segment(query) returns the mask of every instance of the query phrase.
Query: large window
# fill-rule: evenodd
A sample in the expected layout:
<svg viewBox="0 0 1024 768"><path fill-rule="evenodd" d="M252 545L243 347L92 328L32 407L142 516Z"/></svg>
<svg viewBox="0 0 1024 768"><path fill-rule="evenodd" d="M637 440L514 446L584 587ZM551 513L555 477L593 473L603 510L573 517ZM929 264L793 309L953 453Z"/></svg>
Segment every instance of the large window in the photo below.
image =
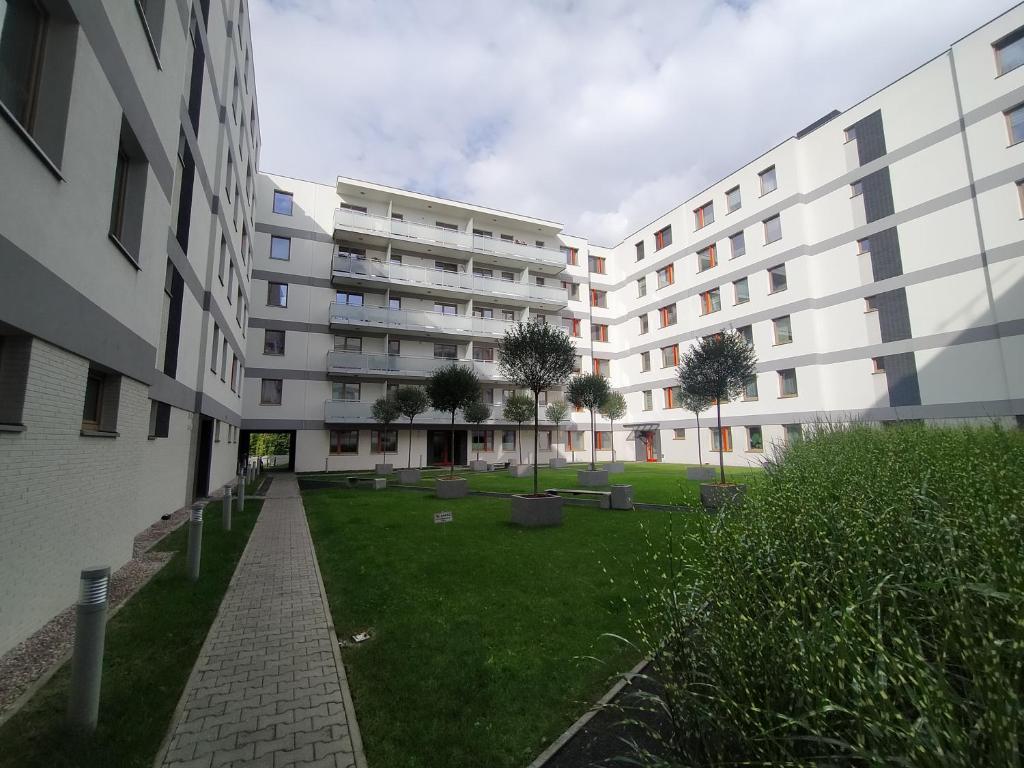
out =
<svg viewBox="0 0 1024 768"><path fill-rule="evenodd" d="M264 355L283 355L285 352L285 331L281 330L265 329L264 350Z"/></svg>
<svg viewBox="0 0 1024 768"><path fill-rule="evenodd" d="M122 119L121 130L114 163L114 174L109 233L112 240L135 263L140 262L140 254L146 182L148 174L148 165L140 147L126 120Z"/></svg>
<svg viewBox="0 0 1024 768"><path fill-rule="evenodd" d="M775 166L773 165L758 174L760 180L761 194L765 195L777 189L777 179Z"/></svg>
<svg viewBox="0 0 1024 768"><path fill-rule="evenodd" d="M642 372L647 372L651 370L650 359L650 351L645 351L640 354L641 364L641 368Z"/></svg>
<svg viewBox="0 0 1024 768"><path fill-rule="evenodd" d="M649 332L649 319L647 313L643 313L638 317L639 323L639 334L643 335Z"/></svg>
<svg viewBox="0 0 1024 768"><path fill-rule="evenodd" d="M780 240L782 236L781 223L781 219L780 215L775 215L763 221L765 241L766 244Z"/></svg>
<svg viewBox="0 0 1024 768"><path fill-rule="evenodd" d="M591 307L607 308L607 292L595 289L591 289Z"/></svg>
<svg viewBox="0 0 1024 768"><path fill-rule="evenodd" d="M284 283L268 282L267 306L287 308L288 292L288 284Z"/></svg>
<svg viewBox="0 0 1024 768"><path fill-rule="evenodd" d="M667 327L675 324L677 320L676 305L672 304L659 309L659 314L661 327Z"/></svg>
<svg viewBox="0 0 1024 768"><path fill-rule="evenodd" d="M0 0L0 99L11 114L25 129L31 131L35 114L35 107L39 95L40 81L47 17L38 4L29 0Z"/></svg>
<svg viewBox="0 0 1024 768"><path fill-rule="evenodd" d="M672 244L672 232L671 225L670 225L663 228L655 233L655 250L659 250Z"/></svg>
<svg viewBox="0 0 1024 768"><path fill-rule="evenodd" d="M644 252L644 241L640 241L635 243L636 261L643 260L645 255Z"/></svg>
<svg viewBox="0 0 1024 768"><path fill-rule="evenodd" d="M777 345L792 343L793 339L790 315L787 315L773 319L774 343Z"/></svg>
<svg viewBox="0 0 1024 768"><path fill-rule="evenodd" d="M606 270L606 261L605 257L591 256L589 258L589 271L598 274L605 274Z"/></svg>
<svg viewBox="0 0 1024 768"><path fill-rule="evenodd" d="M489 452L493 451L494 435L493 430L473 430L471 434L472 436L472 450Z"/></svg>
<svg viewBox="0 0 1024 768"><path fill-rule="evenodd" d="M729 236L731 251L731 258L736 258L745 255L745 241L744 232L741 231Z"/></svg>
<svg viewBox="0 0 1024 768"><path fill-rule="evenodd" d="M332 400L355 402L360 400L361 390L361 385L357 382L332 382Z"/></svg>
<svg viewBox="0 0 1024 768"><path fill-rule="evenodd" d="M996 60L998 74L1002 75L1024 64L1024 28L1020 28L993 44Z"/></svg>
<svg viewBox="0 0 1024 768"><path fill-rule="evenodd" d="M283 380L279 379L261 379L261 396L260 403L263 405L280 405L282 401Z"/></svg>
<svg viewBox="0 0 1024 768"><path fill-rule="evenodd" d="M751 325L736 327L736 332L744 339L749 346L753 347L754 343L752 329Z"/></svg>
<svg viewBox="0 0 1024 768"><path fill-rule="evenodd" d="M748 450L756 452L763 451L763 439L762 428L759 426L752 426L747 427L748 441Z"/></svg>
<svg viewBox="0 0 1024 768"><path fill-rule="evenodd" d="M748 401L754 401L758 400L758 394L757 377L755 373L744 381L743 400Z"/></svg>
<svg viewBox="0 0 1024 768"><path fill-rule="evenodd" d="M661 348L662 368L673 367L679 365L679 348L677 343Z"/></svg>
<svg viewBox="0 0 1024 768"><path fill-rule="evenodd" d="M646 277L642 277L636 280L637 290L637 294L638 298L646 296L647 290L646 281Z"/></svg>
<svg viewBox="0 0 1024 768"><path fill-rule="evenodd" d="M780 397L794 397L798 395L797 377L795 369L785 369L778 371L780 392Z"/></svg>
<svg viewBox="0 0 1024 768"><path fill-rule="evenodd" d="M643 400L643 410L648 411L653 410L653 394L652 390L646 390L642 392Z"/></svg>
<svg viewBox="0 0 1024 768"><path fill-rule="evenodd" d="M737 186L726 192L727 211L730 213L739 209L742 205L740 188Z"/></svg>
<svg viewBox="0 0 1024 768"><path fill-rule="evenodd" d="M371 445L371 453L392 453L397 452L398 439L397 430L381 430L375 429L370 431Z"/></svg>
<svg viewBox="0 0 1024 768"><path fill-rule="evenodd" d="M342 291L336 291L336 303L352 306L363 306L364 302L364 297L362 293L358 293Z"/></svg>
<svg viewBox="0 0 1024 768"><path fill-rule="evenodd" d="M1010 143L1015 144L1024 140L1024 105L1020 105L1005 113L1008 128Z"/></svg>
<svg viewBox="0 0 1024 768"><path fill-rule="evenodd" d="M677 398L675 387L668 387L663 388L664 406L667 409L672 409L678 407Z"/></svg>
<svg viewBox="0 0 1024 768"><path fill-rule="evenodd" d="M593 358L593 373L608 378L610 375L610 361L607 359Z"/></svg>
<svg viewBox="0 0 1024 768"><path fill-rule="evenodd" d="M513 430L503 430L502 435L502 450L515 450L516 446L516 432Z"/></svg>
<svg viewBox="0 0 1024 768"><path fill-rule="evenodd" d="M710 201L694 210L694 229L700 229L714 222L714 210L713 201Z"/></svg>
<svg viewBox="0 0 1024 768"><path fill-rule="evenodd" d="M453 360L457 359L457 345L448 343L435 343L433 349L433 358Z"/></svg>
<svg viewBox="0 0 1024 768"><path fill-rule="evenodd" d="M711 436L712 450L720 452L732 452L732 438L731 427L724 427L720 429L714 428L710 428Z"/></svg>
<svg viewBox="0 0 1024 768"><path fill-rule="evenodd" d="M700 293L701 305L702 309L701 314L705 315L721 310L721 297L719 287Z"/></svg>
<svg viewBox="0 0 1024 768"><path fill-rule="evenodd" d="M768 269L769 281L769 292L774 293L786 290L788 286L787 276L785 264L781 264Z"/></svg>
<svg viewBox="0 0 1024 768"><path fill-rule="evenodd" d="M608 333L608 324L593 323L591 327L591 335L592 341L599 342L608 342L609 338Z"/></svg>
<svg viewBox="0 0 1024 768"><path fill-rule="evenodd" d="M750 298L748 278L745 277L733 282L734 294L734 303L738 305L749 302Z"/></svg>
<svg viewBox="0 0 1024 768"><path fill-rule="evenodd" d="M286 237L271 236L271 241L270 258L274 260L279 260L286 261L290 260L290 249L291 239Z"/></svg>
<svg viewBox="0 0 1024 768"><path fill-rule="evenodd" d="M293 197L292 193L285 192L275 189L273 197L273 212L279 214L291 216L293 212Z"/></svg>
<svg viewBox="0 0 1024 768"><path fill-rule="evenodd" d="M343 454L358 454L358 430L352 429L346 430L330 430L330 452L332 455Z"/></svg>
<svg viewBox="0 0 1024 768"><path fill-rule="evenodd" d="M658 288L660 289L668 286L674 284L674 269L673 265L669 265L657 271Z"/></svg>
<svg viewBox="0 0 1024 768"><path fill-rule="evenodd" d="M578 248L563 246L559 249L566 255L566 265L578 265Z"/></svg>

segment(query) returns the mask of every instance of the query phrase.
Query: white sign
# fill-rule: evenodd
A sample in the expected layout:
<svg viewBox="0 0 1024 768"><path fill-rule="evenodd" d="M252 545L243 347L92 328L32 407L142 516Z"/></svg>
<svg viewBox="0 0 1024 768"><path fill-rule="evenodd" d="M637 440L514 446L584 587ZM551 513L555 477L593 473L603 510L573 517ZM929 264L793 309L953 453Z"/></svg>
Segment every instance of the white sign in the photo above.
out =
<svg viewBox="0 0 1024 768"><path fill-rule="evenodd" d="M434 514L434 524L440 524L452 522L453 518L453 513L450 511L443 511Z"/></svg>

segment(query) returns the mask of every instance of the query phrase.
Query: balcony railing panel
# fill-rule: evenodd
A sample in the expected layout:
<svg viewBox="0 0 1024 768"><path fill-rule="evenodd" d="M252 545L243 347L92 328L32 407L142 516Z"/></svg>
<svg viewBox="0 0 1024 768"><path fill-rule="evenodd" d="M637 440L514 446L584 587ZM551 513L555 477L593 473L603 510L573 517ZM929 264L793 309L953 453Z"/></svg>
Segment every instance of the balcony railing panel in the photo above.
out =
<svg viewBox="0 0 1024 768"><path fill-rule="evenodd" d="M394 310L385 308L332 303L329 312L330 323L351 324L377 327L384 329L420 330L481 336L499 337L514 324L510 321L455 314L448 314L424 310Z"/></svg>
<svg viewBox="0 0 1024 768"><path fill-rule="evenodd" d="M371 411L373 402L362 401L326 400L325 405L325 421L341 423L374 423ZM430 423L451 424L451 413L431 409L416 418L413 426ZM484 426L499 424L507 424L503 417L502 405L489 405L491 412L491 418L483 423ZM476 425L467 423L460 410L456 415L455 425L463 427L475 427ZM541 414L541 422L547 426L552 423L545 419L542 407Z"/></svg>

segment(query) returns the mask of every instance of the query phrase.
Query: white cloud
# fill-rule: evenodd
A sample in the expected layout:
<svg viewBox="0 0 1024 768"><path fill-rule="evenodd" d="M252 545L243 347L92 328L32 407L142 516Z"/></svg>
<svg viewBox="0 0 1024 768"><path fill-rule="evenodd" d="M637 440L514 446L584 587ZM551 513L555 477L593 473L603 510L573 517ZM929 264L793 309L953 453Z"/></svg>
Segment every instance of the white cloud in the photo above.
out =
<svg viewBox="0 0 1024 768"><path fill-rule="evenodd" d="M517 3L483 0L357 2L353 0L253 0L251 9L263 142L263 169L328 182L341 174L564 222L567 231L609 246L834 108L844 109L947 48L950 43L1005 9L1007 0L762 0L731 4L701 0L639 2L612 0Z"/></svg>

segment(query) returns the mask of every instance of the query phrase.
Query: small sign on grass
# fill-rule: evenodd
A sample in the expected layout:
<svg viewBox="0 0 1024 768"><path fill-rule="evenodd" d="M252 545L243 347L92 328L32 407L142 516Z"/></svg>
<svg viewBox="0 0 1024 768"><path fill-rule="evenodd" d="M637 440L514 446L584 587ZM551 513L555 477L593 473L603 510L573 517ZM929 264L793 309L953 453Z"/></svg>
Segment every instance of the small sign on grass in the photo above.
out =
<svg viewBox="0 0 1024 768"><path fill-rule="evenodd" d="M444 511L440 512L434 513L433 519L435 524L441 524L448 523L452 522L453 518L453 513L450 511Z"/></svg>

